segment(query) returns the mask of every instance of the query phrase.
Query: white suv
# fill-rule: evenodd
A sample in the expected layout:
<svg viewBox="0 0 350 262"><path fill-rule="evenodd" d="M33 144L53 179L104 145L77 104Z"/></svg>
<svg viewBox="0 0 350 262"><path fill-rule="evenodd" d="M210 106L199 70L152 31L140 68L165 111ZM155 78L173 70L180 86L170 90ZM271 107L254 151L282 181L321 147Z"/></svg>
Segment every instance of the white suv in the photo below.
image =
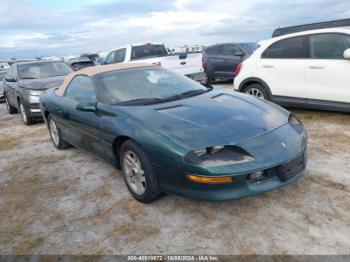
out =
<svg viewBox="0 0 350 262"><path fill-rule="evenodd" d="M330 28L306 31L286 35L259 42L260 47L246 60L237 68L234 84L236 90L250 94L260 98L264 98L285 106L297 106L301 107L350 112L350 30L343 28Z"/></svg>

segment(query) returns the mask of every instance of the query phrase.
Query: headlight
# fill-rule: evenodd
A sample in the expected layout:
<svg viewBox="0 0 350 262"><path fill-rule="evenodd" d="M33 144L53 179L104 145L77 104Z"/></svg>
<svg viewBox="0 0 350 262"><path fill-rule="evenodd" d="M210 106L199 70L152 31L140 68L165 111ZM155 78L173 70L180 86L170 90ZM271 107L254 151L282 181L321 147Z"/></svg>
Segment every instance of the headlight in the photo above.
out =
<svg viewBox="0 0 350 262"><path fill-rule="evenodd" d="M204 148L192 151L199 157L207 153L214 154L212 153L216 153L224 149L226 147L222 146L216 146L212 147Z"/></svg>
<svg viewBox="0 0 350 262"><path fill-rule="evenodd" d="M303 124L295 115L291 114L290 113L289 119L289 121L288 119L290 125L300 134L300 133L304 132L304 128Z"/></svg>
<svg viewBox="0 0 350 262"><path fill-rule="evenodd" d="M29 103L33 104L38 103L39 103L40 95L44 92L40 90L25 89L25 91L28 96Z"/></svg>
<svg viewBox="0 0 350 262"><path fill-rule="evenodd" d="M241 148L234 146L228 145L230 146L217 146L199 149L191 151L185 155L184 160L188 163L193 165L210 166L215 166L228 165L240 163L255 160L248 152Z"/></svg>
<svg viewBox="0 0 350 262"><path fill-rule="evenodd" d="M26 89L25 89L26 93L31 96L39 96L44 92L40 90Z"/></svg>

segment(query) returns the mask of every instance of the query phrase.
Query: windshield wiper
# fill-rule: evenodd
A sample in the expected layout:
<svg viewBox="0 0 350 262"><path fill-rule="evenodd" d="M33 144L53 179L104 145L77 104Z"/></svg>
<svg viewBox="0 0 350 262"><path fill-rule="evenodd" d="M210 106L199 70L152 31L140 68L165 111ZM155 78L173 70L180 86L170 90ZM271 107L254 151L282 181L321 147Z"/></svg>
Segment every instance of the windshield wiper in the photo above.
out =
<svg viewBox="0 0 350 262"><path fill-rule="evenodd" d="M163 99L159 98L142 98L138 99L134 99L120 102L115 104L116 105L147 105L159 103L163 101Z"/></svg>
<svg viewBox="0 0 350 262"><path fill-rule="evenodd" d="M199 95L210 91L214 88L210 87L207 87L207 90L199 89L187 91L180 94L176 95L163 99L163 100L170 101L179 99L186 98L193 96Z"/></svg>
<svg viewBox="0 0 350 262"><path fill-rule="evenodd" d="M180 94L179 94L165 98L142 98L129 100L120 102L115 104L116 105L147 105L160 103L167 102L180 99L189 97L202 94L212 90L213 88L208 86L207 90L199 89L187 91Z"/></svg>

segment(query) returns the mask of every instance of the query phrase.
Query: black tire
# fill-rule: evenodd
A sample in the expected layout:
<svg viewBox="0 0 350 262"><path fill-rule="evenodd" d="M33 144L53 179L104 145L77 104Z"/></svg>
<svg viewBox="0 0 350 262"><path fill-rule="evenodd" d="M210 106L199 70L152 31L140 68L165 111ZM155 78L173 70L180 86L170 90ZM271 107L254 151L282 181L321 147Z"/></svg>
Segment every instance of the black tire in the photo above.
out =
<svg viewBox="0 0 350 262"><path fill-rule="evenodd" d="M47 119L48 127L50 135L51 140L53 144L57 149L62 150L66 149L71 147L71 145L64 140L62 134L61 130L56 124L53 118L49 115ZM51 131L53 130L52 128L56 128L57 132L57 136L58 140L56 141L53 137L53 135ZM54 127L53 126L54 123Z"/></svg>
<svg viewBox="0 0 350 262"><path fill-rule="evenodd" d="M120 151L120 157L119 155L121 169L123 175L124 181L129 191L136 200L143 203L149 203L153 202L164 195L159 192L158 180L153 170L150 162L147 156L134 141L128 140L122 144ZM127 177L124 164L124 156L129 152L133 152L138 158L141 164L141 167L144 173L145 183L144 188L145 186L145 191L141 194L137 194L132 188L129 183Z"/></svg>
<svg viewBox="0 0 350 262"><path fill-rule="evenodd" d="M19 112L21 115L22 120L25 125L32 125L34 122L33 118L30 115L27 108L22 103L21 101L18 102Z"/></svg>
<svg viewBox="0 0 350 262"><path fill-rule="evenodd" d="M215 78L210 76L207 74L206 74L204 79L203 82L203 83L208 84L210 84L214 82L215 80Z"/></svg>
<svg viewBox="0 0 350 262"><path fill-rule="evenodd" d="M264 86L258 83L248 85L246 88L244 88L243 92L247 94L251 95L257 98L268 100L270 100L269 94Z"/></svg>
<svg viewBox="0 0 350 262"><path fill-rule="evenodd" d="M18 112L16 108L9 104L9 102L7 97L5 94L5 102L7 110L9 114L16 114Z"/></svg>

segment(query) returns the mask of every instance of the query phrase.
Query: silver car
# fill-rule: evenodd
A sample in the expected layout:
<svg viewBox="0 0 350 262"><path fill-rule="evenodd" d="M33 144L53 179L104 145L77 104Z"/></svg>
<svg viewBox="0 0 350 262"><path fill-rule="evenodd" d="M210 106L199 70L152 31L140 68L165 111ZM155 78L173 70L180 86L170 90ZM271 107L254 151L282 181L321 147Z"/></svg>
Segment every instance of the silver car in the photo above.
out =
<svg viewBox="0 0 350 262"><path fill-rule="evenodd" d="M1 70L0 73L0 102L6 101L5 100L4 93L3 82L4 78L7 73L7 70Z"/></svg>

